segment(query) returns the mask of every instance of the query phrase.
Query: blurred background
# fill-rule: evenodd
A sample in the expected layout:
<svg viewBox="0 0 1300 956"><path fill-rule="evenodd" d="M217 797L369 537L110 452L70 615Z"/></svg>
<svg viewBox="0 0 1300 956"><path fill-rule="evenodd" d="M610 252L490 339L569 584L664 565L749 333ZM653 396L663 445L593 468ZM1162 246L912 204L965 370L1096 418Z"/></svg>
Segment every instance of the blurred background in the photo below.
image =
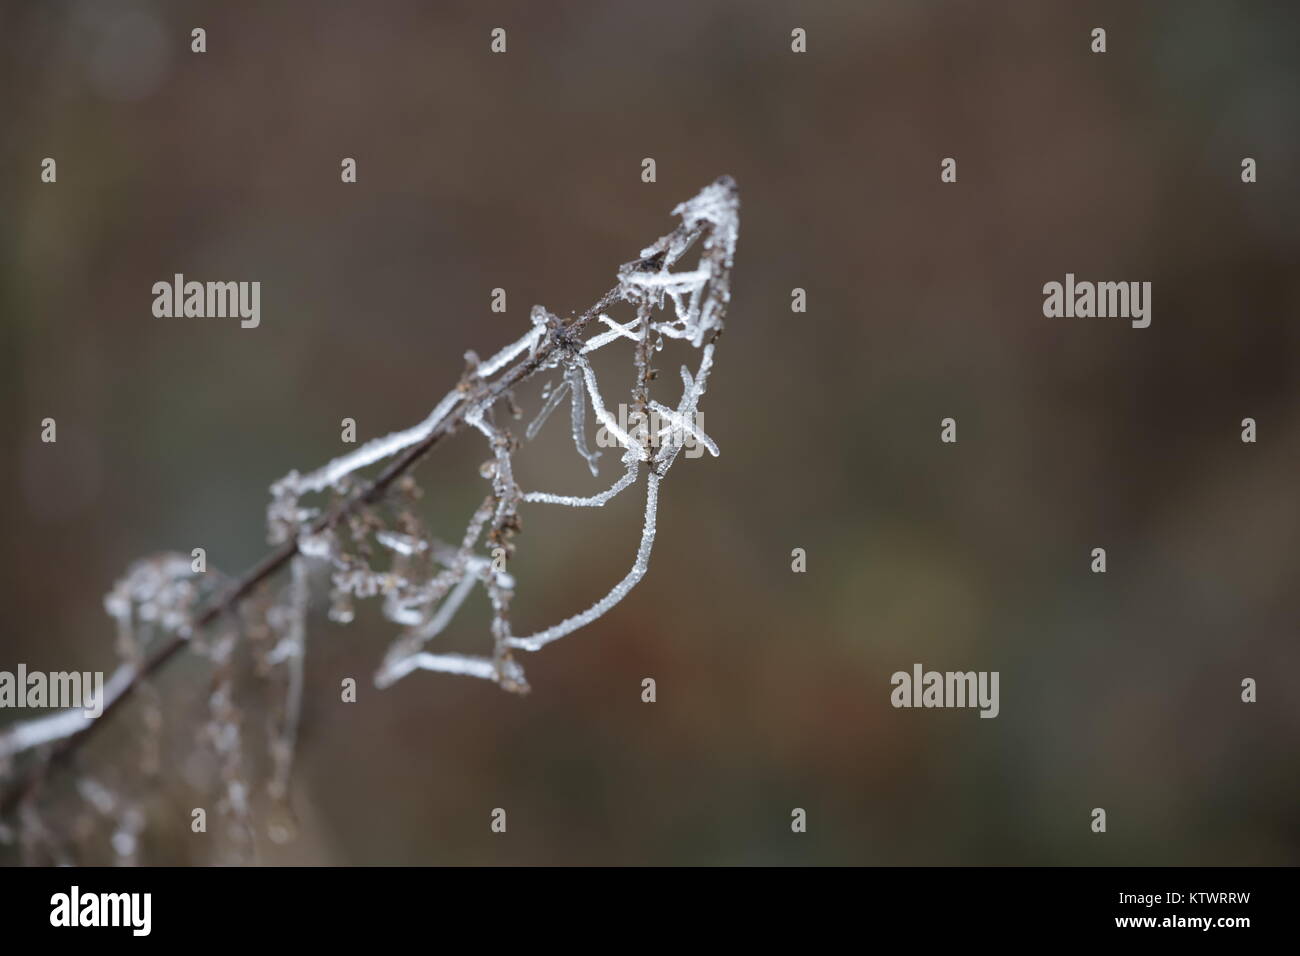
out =
<svg viewBox="0 0 1300 956"><path fill-rule="evenodd" d="M298 838L283 846L258 837L257 862L356 864L1284 864L1299 858L1300 334L1297 8L1263 3L511 3L97 2L0 4L0 450L3 512L0 668L111 669L117 659L102 596L137 556L204 546L211 566L239 575L263 555L270 482L341 454L339 420L354 417L362 440L420 421L460 373L467 348L485 355L522 334L535 302L565 316L611 286L616 267L673 226L670 209L724 172L739 182L743 210L733 300L703 416L723 456L679 461L665 486L651 573L601 621L524 660L534 692L516 698L483 681L420 672L381 692L369 682L395 629L370 606L345 628L314 612L293 803ZM527 509L519 542L516 630L537 629L589 605L625 573L636 548L640 493L589 514ZM168 763L157 781L139 782L132 710L86 749L80 769L143 801L146 862L222 862L222 834L192 835L182 765L195 740L184 709L205 696L207 669L188 659L166 672ZM1001 672L1001 714L891 708L889 676L913 665ZM199 280L261 280L262 323L153 317L151 285L178 272ZM1069 272L1082 279L1152 281L1153 323L1042 316L1042 285ZM463 435L419 468L430 523L454 536L482 495L482 441ZM556 420L526 460L525 486L588 491L609 482L589 478ZM479 606L447 634L448 648L483 648ZM264 746L250 688L248 747ZM105 841L86 835L85 857L112 859ZM939 421L957 419L958 444L940 444ZM340 183L341 158L357 159L358 183ZM1259 681L1258 704L1240 702L1243 677ZM939 182L942 158L958 160L958 183ZM1107 548L1108 573L1090 573L1092 548ZM39 182L45 156L57 158L58 184ZM207 53L190 53L191 28L207 29ZM40 443L44 417L58 420L58 444ZM1091 808L1107 809L1108 833L1091 833ZM1107 28L1108 53L1089 52L1095 26ZM495 807L509 812L506 836L488 829ZM808 833L791 834L792 808L807 810ZM488 50L496 26L508 30L505 56ZM1258 443L1239 440L1245 416L1258 420ZM346 676L360 685L355 705L338 700ZM1245 156L1258 161L1258 183L1240 182ZM507 289L507 313L489 311L494 287ZM807 30L807 54L790 52L793 28ZM807 313L791 313L792 288L807 290ZM642 678L657 680L657 703L641 703ZM657 183L640 181L642 158L656 159ZM807 549L807 573L791 573L794 547Z"/></svg>

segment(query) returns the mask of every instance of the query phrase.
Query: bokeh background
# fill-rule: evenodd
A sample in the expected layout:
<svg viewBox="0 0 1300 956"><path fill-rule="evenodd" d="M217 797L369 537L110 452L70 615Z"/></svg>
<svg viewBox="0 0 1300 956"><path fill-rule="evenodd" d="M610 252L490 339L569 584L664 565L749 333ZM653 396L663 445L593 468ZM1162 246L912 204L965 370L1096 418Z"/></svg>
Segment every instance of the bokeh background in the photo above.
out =
<svg viewBox="0 0 1300 956"><path fill-rule="evenodd" d="M314 615L294 800L299 835L285 847L259 839L258 862L523 864L1277 864L1298 862L1300 380L1297 8L1267 3L221 3L217 2L0 3L0 434L3 588L0 667L112 669L116 656L101 597L135 557L203 545L213 566L238 574L263 555L268 484L340 453L339 419L355 417L363 440L418 421L460 373L466 348L485 354L519 335L535 302L563 315L594 302L622 263L671 226L670 208L724 172L738 179L743 205L734 299L703 415L723 456L679 462L666 488L650 575L615 612L525 661L534 693L517 699L482 681L419 673L380 693L369 680L394 630L371 609L345 628ZM543 626L587 605L626 572L636 546L640 499L589 514L526 512L518 562L517 628ZM920 661L929 669L1001 671L1001 715L891 708L889 674ZM152 317L151 285L173 275L262 282L262 324ZM1083 279L1153 281L1153 323L1042 317L1042 285L1071 271ZM452 535L481 496L482 443L465 435L420 468L431 520ZM188 834L190 799L167 768L150 792L149 861L220 861L219 837ZM133 789L132 713L82 759L102 778ZM591 487L557 420L526 475ZM191 660L159 682L169 701L202 700L207 674ZM483 616L468 615L447 646L473 647ZM193 743L182 713L169 727L175 749ZM338 701L343 676L359 679L359 702ZM343 156L358 159L359 183L339 183ZM489 53L489 30L507 28L508 53ZM38 181L44 156L58 159L58 185ZM957 158L958 184L940 184L939 161ZM1109 573L1090 574L1090 550L1107 548ZM939 443L942 417L958 420L958 444ZM1092 27L1108 29L1108 53L1089 52ZM43 417L58 419L57 445L38 440ZM489 832L492 808L508 810L508 834ZM1245 676L1259 680L1259 703L1239 701ZM189 52L193 26L207 29L208 53ZM1091 808L1108 810L1106 835L1089 831ZM808 54L789 51L794 26L808 30ZM1258 444L1239 441L1244 416L1258 420ZM791 808L807 809L808 833L791 834ZM807 289L807 314L790 312L791 288ZM1244 156L1258 160L1259 182L1240 182ZM640 182L641 158L656 158L658 182ZM504 316L488 309L494 286L509 293ZM791 573L793 547L808 550L808 573ZM658 702L640 702L645 676L657 679Z"/></svg>

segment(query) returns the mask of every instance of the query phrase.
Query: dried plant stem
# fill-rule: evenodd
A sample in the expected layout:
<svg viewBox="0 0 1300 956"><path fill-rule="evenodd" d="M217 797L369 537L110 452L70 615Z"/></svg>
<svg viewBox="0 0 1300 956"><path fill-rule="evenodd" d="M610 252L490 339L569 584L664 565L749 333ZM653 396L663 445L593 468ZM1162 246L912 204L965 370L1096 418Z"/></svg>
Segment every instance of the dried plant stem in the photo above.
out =
<svg viewBox="0 0 1300 956"><path fill-rule="evenodd" d="M593 622L619 603L646 573L654 541L660 484L689 441L719 453L697 420L730 296L730 274L738 230L739 201L734 181L725 176L673 210L681 224L618 269L619 282L583 313L564 322L538 305L526 334L482 362L471 352L459 383L415 426L375 439L305 475L294 471L272 485L267 517L273 552L215 596L203 595L186 556L165 555L136 563L106 598L106 609L116 620L122 662L104 686L98 718L71 709L0 730L0 770L18 753L35 750L0 801L0 818L15 812L35 821L35 799L54 769L65 767L99 728L187 647L218 664L218 690L212 694L212 739L229 786L223 803L246 829L248 806L240 748L239 710L231 701L231 651L238 637L225 634L210 648L203 632L233 617L281 636L273 651L259 660L266 669L287 665L285 704L272 728L270 793L278 800L286 797L301 704L309 587L307 561L318 561L332 569L332 620L352 620L352 598L384 595L384 614L404 627L374 678L383 688L418 669L490 679L507 691L526 692L529 687L513 651L532 652ZM517 584L506 568L520 525L517 508L526 503L597 508L637 481L645 466L645 517L632 569L594 604L550 627L523 636L512 633L510 608ZM517 485L512 455L520 443L497 420L497 404L518 418L514 389L541 370L560 369L562 380L526 433L531 440L568 390L572 441L595 477L599 453L588 449L584 422L588 402L601 428L623 449L624 476L605 491L589 496L526 492ZM399 502L419 496L412 471L434 446L466 427L482 434L493 456L480 470L492 490L471 517L458 549L425 535L418 517ZM475 585L481 585L492 607L490 656L429 653L422 648L446 626ZM607 407L588 354L622 339L632 339L634 376L621 424ZM666 338L683 342L700 355L696 369L680 366L682 393L674 409L651 399L652 358ZM263 611L245 603L288 564L294 569L287 597ZM702 236L699 264L693 271L669 271ZM633 305L636 317L622 325L604 312L619 301ZM387 523L371 506L397 499L399 512ZM389 566L374 566L372 543L396 555ZM319 508L300 505L302 495L337 494ZM357 473L387 459L375 479L364 481ZM485 531L490 557L476 549ZM584 340L583 333L592 324L604 327Z"/></svg>
<svg viewBox="0 0 1300 956"><path fill-rule="evenodd" d="M0 816L8 816L17 806L36 795L49 772L65 764L93 736L94 732L131 698L136 689L167 665L188 643L194 632L210 626L225 614L233 611L261 584L289 563L300 552L297 536L271 552L196 615L189 631L173 635L150 653L125 681L109 681L101 715L95 720L86 720L82 728L53 742L49 755L25 768L0 801ZM466 384L465 399L427 437L404 452L371 481L313 523L310 530L314 534L332 528L364 506L378 502L397 479L414 467L434 446L463 427L465 411L482 401L492 401L538 372L557 349L564 348L569 335L578 335L592 319L618 299L619 289L616 285L580 316L561 327L561 334L552 334L534 356L524 360L478 395Z"/></svg>

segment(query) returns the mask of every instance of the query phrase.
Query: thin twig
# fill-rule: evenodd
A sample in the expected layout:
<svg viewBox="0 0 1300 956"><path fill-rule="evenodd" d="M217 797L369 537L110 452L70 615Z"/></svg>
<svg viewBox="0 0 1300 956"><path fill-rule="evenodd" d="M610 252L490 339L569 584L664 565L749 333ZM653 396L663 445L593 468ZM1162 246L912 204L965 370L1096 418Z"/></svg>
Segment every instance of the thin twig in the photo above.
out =
<svg viewBox="0 0 1300 956"><path fill-rule="evenodd" d="M297 535L265 557L195 617L187 633L175 634L150 654L118 693L105 701L101 714L80 730L55 742L44 759L36 760L21 773L0 802L0 817L7 816L22 802L35 796L50 771L66 764L104 722L127 701L142 684L175 658L196 632L210 626L224 614L236 609L259 585L287 564L299 551ZM332 528L364 506L378 502L397 479L411 469L441 440L462 428L468 407L484 400L494 401L538 371L555 351L567 347L592 319L619 298L619 286L614 286L580 316L552 331L535 355L523 360L487 388L476 393L472 381L463 382L465 397L429 435L397 457L374 480L358 490L313 523L309 531L314 534Z"/></svg>
<svg viewBox="0 0 1300 956"><path fill-rule="evenodd" d="M383 687L414 667L487 677L508 690L527 691L521 668L511 660L511 649L534 650L590 623L618 603L646 572L655 534L658 487L683 444L673 435L655 452L656 438L642 424L637 440L625 433L606 407L586 354L620 337L636 341L633 411L641 419L651 407L718 454L711 440L692 424L713 362L714 345L730 295L729 279L738 228L738 199L734 181L724 176L673 210L683 222L619 269L619 282L583 313L564 323L540 307L533 309L531 331L484 362L467 352L469 365L459 382L418 426L377 439L305 476L294 471L272 486L271 540L284 542L195 614L175 619L166 638L144 658L135 657L118 668L105 691L99 716L80 725L66 721L29 721L0 735L0 756L38 749L0 802L0 817L29 807L53 770L67 765L100 726L201 632L230 612L295 557L330 557L339 525L353 525L439 442L469 425L485 434L497 460L485 475L493 481L493 492L472 518L462 546L435 580L437 589L412 592L424 604L456 585L434 617L397 641L376 681ZM635 561L627 575L591 607L533 635L512 636L508 614L514 583L500 568L488 572L481 556L471 567L468 555L489 517L493 517L488 542L509 553L518 524L514 509L522 501L547 501L579 507L599 505L635 481L641 464L647 465L646 513ZM512 437L493 423L492 409L499 400L512 404L512 390L540 370L563 365L573 401L572 423L575 445L595 473L594 456L586 449L582 417L587 400L604 428L625 448L626 475L609 490L590 498L521 492L513 477L510 456ZM418 645L437 633L477 579L485 586L493 607L491 659L417 653ZM682 365L683 393L675 411L650 400L652 330L656 351L663 337L687 340L702 355L694 375ZM298 509L298 495L342 488L345 476L395 455L372 481L343 491L343 499L316 516ZM698 267L692 273L668 271L707 231ZM637 307L637 319L624 326L612 321L603 311L620 300ZM353 579L336 593L374 595L374 582ZM672 299L672 319L651 325L653 307L665 308L665 298ZM610 329L583 343L580 333L597 318ZM117 596L124 620L130 622L132 591ZM288 728L295 727L298 691L290 691ZM410 626L409 614L393 617ZM354 569L335 555L346 571Z"/></svg>

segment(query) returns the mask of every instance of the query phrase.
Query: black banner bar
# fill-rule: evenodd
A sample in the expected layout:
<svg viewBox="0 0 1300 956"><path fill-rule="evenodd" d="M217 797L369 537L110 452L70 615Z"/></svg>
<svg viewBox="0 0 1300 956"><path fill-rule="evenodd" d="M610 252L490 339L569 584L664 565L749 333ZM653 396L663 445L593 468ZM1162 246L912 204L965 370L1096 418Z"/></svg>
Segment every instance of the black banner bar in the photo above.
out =
<svg viewBox="0 0 1300 956"><path fill-rule="evenodd" d="M212 945L284 941L338 945L415 937L437 945L483 929L493 933L513 921L546 934L596 926L657 938L674 926L742 936L775 931L822 933L833 930L863 934L921 933L925 940L1014 941L1058 937L1132 939L1142 942L1206 939L1228 944L1256 931L1285 932L1296 883L1294 869L1185 868L1167 869L948 868L776 870L767 869L587 870L388 868L143 868L139 869L55 868L0 871L0 914L8 943L36 938L84 943L95 937L129 943L146 940Z"/></svg>

